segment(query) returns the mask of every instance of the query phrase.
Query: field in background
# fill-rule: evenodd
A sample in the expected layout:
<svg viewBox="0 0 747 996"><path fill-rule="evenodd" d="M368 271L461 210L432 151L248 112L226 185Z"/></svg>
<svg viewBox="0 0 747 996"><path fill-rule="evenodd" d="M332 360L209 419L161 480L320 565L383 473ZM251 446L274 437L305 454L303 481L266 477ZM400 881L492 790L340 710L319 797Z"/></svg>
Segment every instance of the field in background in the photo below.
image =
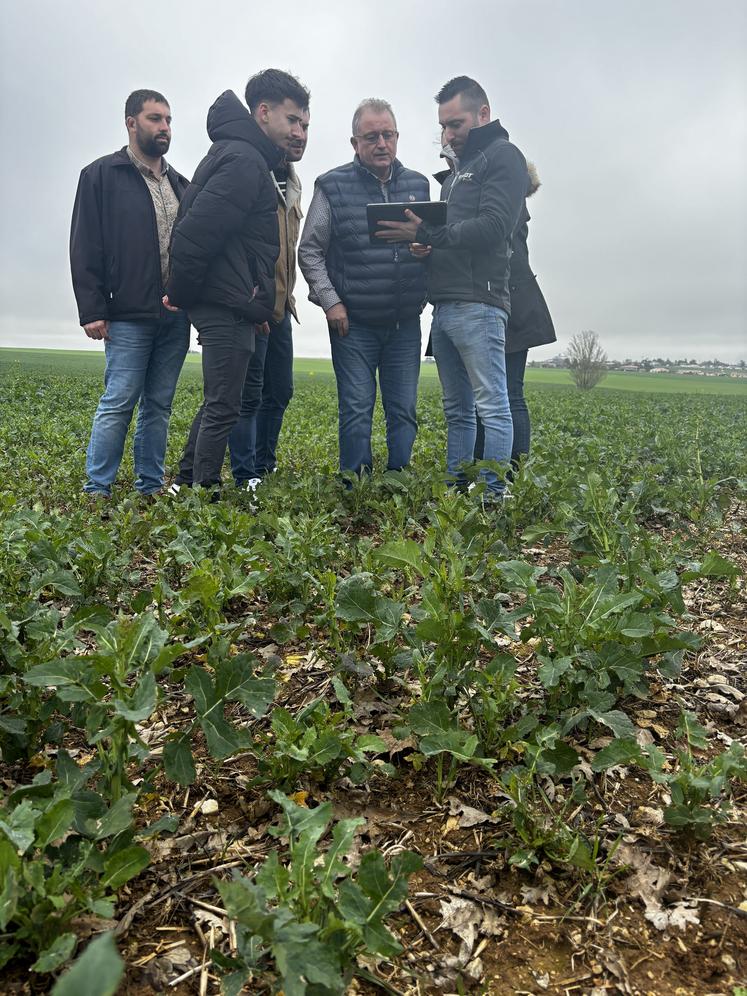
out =
<svg viewBox="0 0 747 996"><path fill-rule="evenodd" d="M667 394L676 393L709 394L747 398L747 378L667 375L612 372L601 383L598 390L617 390ZM4 348L0 348L0 371L6 365L20 364L24 367L67 373L88 370L104 370L104 352ZM559 387L573 387L569 373L562 370L542 368L526 370L527 385L543 385ZM295 360L294 368L296 375L333 376L331 359L299 358ZM182 376L199 377L200 356L193 353L188 355ZM437 380L436 364L423 362L420 376L426 381Z"/></svg>

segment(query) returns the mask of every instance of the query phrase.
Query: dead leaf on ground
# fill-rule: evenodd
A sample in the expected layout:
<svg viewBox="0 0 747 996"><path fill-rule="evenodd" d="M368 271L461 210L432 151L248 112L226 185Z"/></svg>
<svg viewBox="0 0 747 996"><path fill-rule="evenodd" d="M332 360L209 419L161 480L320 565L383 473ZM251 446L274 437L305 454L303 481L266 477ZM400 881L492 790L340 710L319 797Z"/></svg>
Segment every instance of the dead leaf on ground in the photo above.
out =
<svg viewBox="0 0 747 996"><path fill-rule="evenodd" d="M460 828L469 828L486 823L490 823L494 824L499 822L498 818L481 810L467 805L456 797L450 796L448 799L450 810L450 817L457 817L456 825Z"/></svg>
<svg viewBox="0 0 747 996"><path fill-rule="evenodd" d="M688 924L699 925L700 921L697 911L697 904L689 904L685 902L679 902L668 908L656 908L646 909L645 918L653 924L655 928L662 931L674 928L684 931Z"/></svg>

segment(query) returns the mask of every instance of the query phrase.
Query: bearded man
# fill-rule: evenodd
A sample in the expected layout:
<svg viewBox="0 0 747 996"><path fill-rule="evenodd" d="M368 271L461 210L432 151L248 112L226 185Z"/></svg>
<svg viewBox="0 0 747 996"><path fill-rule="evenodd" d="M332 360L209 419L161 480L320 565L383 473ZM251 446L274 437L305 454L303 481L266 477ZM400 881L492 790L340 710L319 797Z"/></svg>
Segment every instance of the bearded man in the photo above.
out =
<svg viewBox="0 0 747 996"><path fill-rule="evenodd" d="M86 166L80 176L71 225L70 252L73 287L78 306L80 323L89 339L103 341L106 355L105 388L95 415L87 451L85 492L101 499L110 499L123 454L125 439L136 403L139 407L134 443L135 486L142 495L152 495L162 488L169 418L176 385L189 344L189 324L185 313L171 313L161 303L169 269L169 244L180 201L189 183L164 158L171 141L171 109L165 97L153 89L134 90L125 103L125 121L129 145Z"/></svg>

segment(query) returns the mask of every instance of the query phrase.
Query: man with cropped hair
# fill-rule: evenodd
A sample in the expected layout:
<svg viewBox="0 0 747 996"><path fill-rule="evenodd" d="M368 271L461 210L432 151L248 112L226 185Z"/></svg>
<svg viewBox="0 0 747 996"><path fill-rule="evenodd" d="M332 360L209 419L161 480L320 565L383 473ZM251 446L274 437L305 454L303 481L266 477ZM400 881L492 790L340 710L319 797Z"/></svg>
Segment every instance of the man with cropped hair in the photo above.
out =
<svg viewBox="0 0 747 996"><path fill-rule="evenodd" d="M381 223L390 230L389 239L400 239L417 244L414 251L427 256L429 300L434 304L432 344L443 391L443 402L447 428L447 470L457 487L467 488L463 467L472 462L476 430L476 410L484 426L484 460L508 464L511 455L512 421L507 393L504 349L506 325L510 311L509 270L512 237L524 204L528 181L527 164L521 152L508 141L508 134L497 119L491 121L489 101L483 88L473 79L462 75L447 82L435 97L445 148L454 156L454 168L443 181L441 198L448 203L446 224L438 226L425 224L411 212L409 222ZM501 500L506 485L492 469L484 470L487 500Z"/></svg>
<svg viewBox="0 0 747 996"><path fill-rule="evenodd" d="M360 474L372 468L371 434L378 376L387 427L388 469L399 470L409 463L417 428L416 407L421 351L420 317L426 298L424 266L398 245L370 245L366 207L367 203L429 200L429 182L424 175L405 168L396 157L398 134L394 113L389 102L373 98L362 101L353 115L351 143L355 152L354 160L318 177L299 246L299 264L310 288L310 300L322 308L327 320L338 393L340 471Z"/></svg>
<svg viewBox="0 0 747 996"><path fill-rule="evenodd" d="M275 269L279 251L277 192L270 171L280 165L294 143L304 139L310 93L293 75L271 68L251 77L245 90L246 108L231 90L220 95L208 112L207 131L213 143L196 171L183 200L173 234L170 273L164 300L166 307L186 309L199 334L202 353L204 400L194 419L172 491L195 484L210 488L219 486L228 438L240 416L242 392L257 333L266 335L275 307Z"/></svg>
<svg viewBox="0 0 747 996"><path fill-rule="evenodd" d="M299 321L294 294L296 278L296 255L302 215L301 204L302 187L294 165L302 160L307 145L310 116L306 108L301 125L303 136L292 141L283 162L272 170L272 178L276 189L280 247L280 253L275 270L276 293L274 310L267 335L258 335L255 339L255 349L249 364L243 389L240 416L229 437L231 468L237 486L254 493L264 477L276 470L276 451L285 412L293 396L293 343L292 320Z"/></svg>
<svg viewBox="0 0 747 996"><path fill-rule="evenodd" d="M162 488L169 418L176 385L189 343L189 323L184 313L172 314L161 304L169 265L169 243L179 204L189 182L164 160L171 141L171 109L165 97L155 90L141 89L130 94L124 106L129 145L88 165L81 173L72 218L70 248L72 280L82 326L88 338L105 342L105 390L95 414L86 459L86 493L109 499L123 455L124 445L135 404L139 406L134 442L135 488L146 497Z"/></svg>

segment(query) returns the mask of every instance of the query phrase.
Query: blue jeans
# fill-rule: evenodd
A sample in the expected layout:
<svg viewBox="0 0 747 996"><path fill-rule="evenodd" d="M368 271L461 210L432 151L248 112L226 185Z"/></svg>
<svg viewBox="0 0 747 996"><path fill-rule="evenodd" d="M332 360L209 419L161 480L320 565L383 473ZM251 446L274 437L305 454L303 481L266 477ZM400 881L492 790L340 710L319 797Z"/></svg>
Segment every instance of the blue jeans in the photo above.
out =
<svg viewBox="0 0 747 996"><path fill-rule="evenodd" d="M408 464L417 430L416 408L421 348L420 318L399 322L399 327L385 326L365 326L351 321L348 335L340 336L335 332L330 333L332 358L337 382L340 470L361 473L372 468L371 431L377 388L376 380L377 370L385 417L389 470L399 470Z"/></svg>
<svg viewBox="0 0 747 996"><path fill-rule="evenodd" d="M529 411L524 394L524 381L528 349L505 354L507 389L513 428L513 441L511 453L512 468L517 469L520 458L529 453L531 438L531 427ZM477 418L477 434L474 455L474 460L482 460L484 451L484 431L481 420Z"/></svg>
<svg viewBox="0 0 747 996"><path fill-rule="evenodd" d="M476 411L483 423L485 432L484 459L507 464L511 454L513 431L506 386L505 345L506 312L499 308L481 303L455 301L435 304L432 331L432 344L443 392L443 404L447 427L447 470L460 486L466 483L462 468L472 462L476 435ZM501 494L506 486L492 471L484 470L483 475L490 492Z"/></svg>
<svg viewBox="0 0 747 996"><path fill-rule="evenodd" d="M229 438L232 473L238 485L252 478L261 478L273 471L276 465L276 450L285 411L293 395L293 349L291 315L288 311L280 323L270 323L270 335L255 335L255 351L250 362L243 388L240 417Z"/></svg>
<svg viewBox="0 0 747 996"><path fill-rule="evenodd" d="M112 321L109 330L110 339L105 342L106 367L104 380L105 388L94 417L86 462L87 481L84 487L85 492L110 495L122 459L125 440L135 405L139 403L134 445L135 487L143 494L150 494L162 488L168 427L172 402L178 379L189 345L189 322L184 312L164 314L158 321Z"/></svg>

